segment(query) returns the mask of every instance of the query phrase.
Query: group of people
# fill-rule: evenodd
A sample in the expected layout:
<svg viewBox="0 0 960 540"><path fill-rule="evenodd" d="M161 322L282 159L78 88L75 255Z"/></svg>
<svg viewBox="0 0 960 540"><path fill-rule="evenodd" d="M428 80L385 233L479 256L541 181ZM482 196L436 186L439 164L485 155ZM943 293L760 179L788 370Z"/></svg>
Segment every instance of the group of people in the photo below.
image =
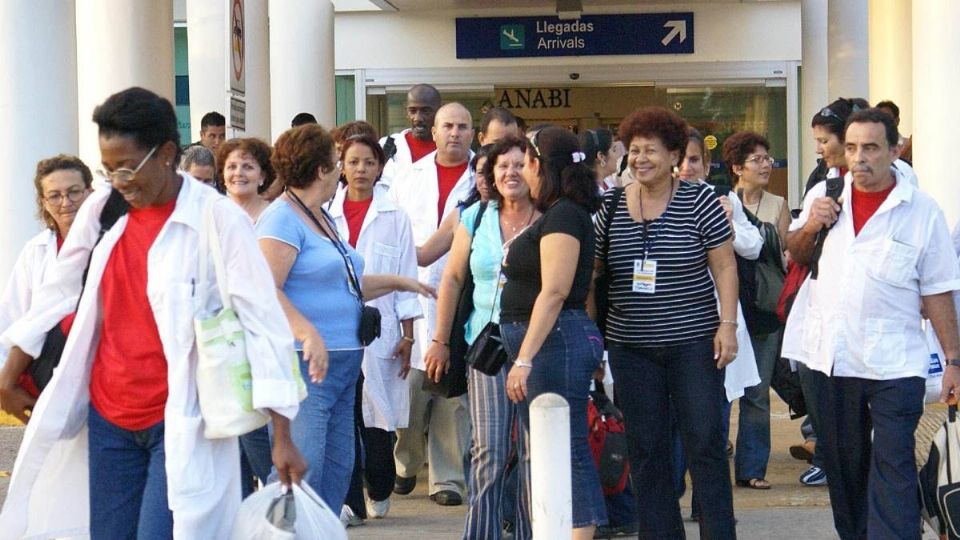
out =
<svg viewBox="0 0 960 540"><path fill-rule="evenodd" d="M154 93L135 87L111 96L95 112L101 152L100 187L80 159L64 155L40 161L34 178L39 215L48 227L26 245L0 303L0 408L29 422L0 519L0 528L16 536L89 534L94 538L219 538L228 533L240 502L259 482L307 482L347 524L388 515L392 494L409 495L426 463L429 497L440 506L468 504L463 539L531 538L530 401L547 392L559 394L569 403L573 538L628 532L647 538L683 538L679 501L687 469L693 482L693 513L705 538L736 538L732 485L764 490L770 450L770 383L779 358L795 360L809 409L806 484L828 483L840 537L920 537L912 436L922 410L927 357L921 321L930 320L947 356L943 398L960 385L960 350L952 291L960 290L960 266L941 210L917 188L892 116L859 100L837 99L812 119L820 160L796 219L784 199L768 191L774 160L764 135L744 131L727 136L721 152L733 187L710 185L711 155L702 135L672 111L648 106L625 116L616 133L600 127L575 134L562 127L541 124L523 132L508 109L484 111L476 151L470 110L422 83L407 94L408 129L382 137L362 120L326 130L304 113L272 145L255 138L226 139L224 117L214 112L203 117L200 142L181 149L172 105ZM197 393L194 318L224 307L196 285L208 283L226 293L243 327L251 369L253 406L271 417L270 425L235 439L205 439ZM627 434L632 480L620 495L604 495L588 439L588 397L612 382ZM469 346L492 335L501 338L507 361L487 373L467 368L466 393L451 395L435 390L449 375L460 338ZM775 274L809 271L784 324L775 310L782 290L753 282L761 264ZM68 336L57 369L45 389L32 386L30 368L54 326ZM199 265L202 233L208 221L216 223L227 283ZM730 403L740 398L733 478L728 460ZM846 177L841 197L831 198L826 179ZM470 312L459 319L465 296Z"/></svg>

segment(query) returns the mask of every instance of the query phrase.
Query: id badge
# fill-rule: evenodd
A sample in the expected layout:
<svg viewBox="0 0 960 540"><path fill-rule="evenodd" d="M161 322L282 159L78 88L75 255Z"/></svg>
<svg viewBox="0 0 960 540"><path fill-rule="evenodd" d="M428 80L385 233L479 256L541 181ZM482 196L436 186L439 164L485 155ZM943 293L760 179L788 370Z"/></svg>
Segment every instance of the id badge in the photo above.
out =
<svg viewBox="0 0 960 540"><path fill-rule="evenodd" d="M652 260L644 260L638 259L634 261L634 271L632 288L633 292L644 294L654 294L656 287L656 274L657 262Z"/></svg>

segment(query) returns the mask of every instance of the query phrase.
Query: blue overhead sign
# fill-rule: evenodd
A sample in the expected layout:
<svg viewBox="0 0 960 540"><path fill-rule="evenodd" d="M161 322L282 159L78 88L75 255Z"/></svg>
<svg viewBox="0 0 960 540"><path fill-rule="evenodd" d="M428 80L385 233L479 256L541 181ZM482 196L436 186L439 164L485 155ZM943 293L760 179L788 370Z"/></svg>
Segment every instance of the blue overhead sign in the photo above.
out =
<svg viewBox="0 0 960 540"><path fill-rule="evenodd" d="M484 58L617 55L692 54L694 50L694 24L692 12L581 16L579 20L561 20L553 16L534 17L456 18L457 59Z"/></svg>

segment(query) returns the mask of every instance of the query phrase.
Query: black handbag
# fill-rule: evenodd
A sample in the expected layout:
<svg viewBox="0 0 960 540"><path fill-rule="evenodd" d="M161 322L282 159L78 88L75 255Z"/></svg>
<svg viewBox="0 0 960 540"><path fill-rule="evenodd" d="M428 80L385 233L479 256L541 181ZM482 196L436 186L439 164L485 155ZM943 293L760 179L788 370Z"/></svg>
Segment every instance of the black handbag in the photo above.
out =
<svg viewBox="0 0 960 540"><path fill-rule="evenodd" d="M330 239L343 259L354 295L358 300L360 312L360 322L358 330L358 339L365 348L381 335L381 315L378 309L364 304L361 284L347 250L339 236L335 235L331 236L321 224L319 220L297 195L290 190L287 190L291 197L313 222L320 231ZM324 212L324 216L327 221L328 226L335 229L334 221Z"/></svg>
<svg viewBox="0 0 960 540"><path fill-rule="evenodd" d="M52 378L54 369L58 366L66 344L67 338L58 322L47 334L40 353L28 366L27 371L38 391L42 392ZM118 219L127 213L129 205L118 191L112 189L99 216L100 228L97 239L90 251L86 267L82 275L80 299L82 297L93 251L99 243L105 233L115 224Z"/></svg>
<svg viewBox="0 0 960 540"><path fill-rule="evenodd" d="M507 359L507 355L503 346L499 323L489 322L480 333L467 351L466 363L476 370L486 375L493 376L499 373Z"/></svg>
<svg viewBox="0 0 960 540"><path fill-rule="evenodd" d="M429 377L424 377L422 390L447 398L459 397L467 391L466 357L468 349L465 339L465 327L474 309L473 302L473 296L475 285L468 261L466 274L460 293L449 337L449 367L437 383ZM478 213L473 225L473 230L477 231L487 207L487 203L481 201Z"/></svg>
<svg viewBox="0 0 960 540"><path fill-rule="evenodd" d="M606 330L607 315L609 310L609 296L610 280L609 263L605 262L598 271L594 284L594 303L596 307L596 324L601 333L605 336ZM607 203L606 212L607 219L604 225L605 232L604 245L605 261L609 261L610 230L617 209L624 192L624 188L614 188L614 194Z"/></svg>

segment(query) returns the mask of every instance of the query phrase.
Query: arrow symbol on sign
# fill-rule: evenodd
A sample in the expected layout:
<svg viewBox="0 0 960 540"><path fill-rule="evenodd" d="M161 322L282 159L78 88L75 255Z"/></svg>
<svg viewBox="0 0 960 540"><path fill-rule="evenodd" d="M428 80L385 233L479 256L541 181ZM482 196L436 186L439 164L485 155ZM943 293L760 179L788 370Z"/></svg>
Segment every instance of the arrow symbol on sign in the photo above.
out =
<svg viewBox="0 0 960 540"><path fill-rule="evenodd" d="M664 28L669 28L671 29L661 41L664 46L668 45L674 38L679 37L679 43L683 43L687 37L687 25L685 20L672 20L664 24Z"/></svg>

